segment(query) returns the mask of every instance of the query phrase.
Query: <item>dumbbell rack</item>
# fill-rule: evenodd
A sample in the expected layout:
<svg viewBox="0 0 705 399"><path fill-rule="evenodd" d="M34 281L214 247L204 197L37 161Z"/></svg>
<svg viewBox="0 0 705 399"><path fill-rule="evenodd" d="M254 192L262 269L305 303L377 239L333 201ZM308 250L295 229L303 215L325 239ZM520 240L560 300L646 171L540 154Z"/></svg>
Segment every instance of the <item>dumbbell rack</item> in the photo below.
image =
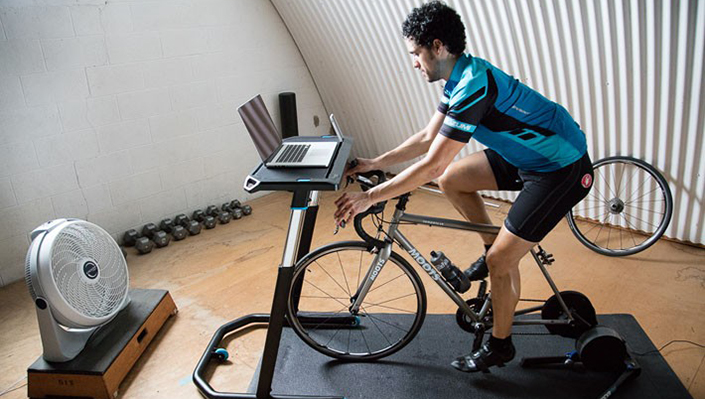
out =
<svg viewBox="0 0 705 399"><path fill-rule="evenodd" d="M318 191L334 191L338 189L343 177L346 163L352 147L352 139L346 137L338 147L336 155L329 168L296 168L268 169L262 163L246 178L244 188L247 192L270 191L289 191L293 193L289 226L282 261L279 267L273 300L270 314L250 314L237 319L223 325L216 331L193 373L193 380L202 395L207 398L228 399L345 399L340 396L302 396L278 394L271 393L271 389L282 330L286 322L285 317L287 303L292 283L294 267L297 261L309 252L318 208ZM225 336L248 325L267 323L268 327L257 386L255 393L237 393L219 392L213 389L203 376L210 361L217 359L216 350ZM289 143L301 140L311 141L311 137L302 138L295 137L284 140Z"/></svg>

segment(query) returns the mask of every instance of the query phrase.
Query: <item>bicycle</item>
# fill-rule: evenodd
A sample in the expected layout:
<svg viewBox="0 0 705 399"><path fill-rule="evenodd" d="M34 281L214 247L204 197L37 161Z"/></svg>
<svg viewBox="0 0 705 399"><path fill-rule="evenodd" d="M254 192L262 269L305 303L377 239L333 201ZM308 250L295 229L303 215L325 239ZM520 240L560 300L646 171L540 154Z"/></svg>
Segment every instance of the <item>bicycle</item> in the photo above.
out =
<svg viewBox="0 0 705 399"><path fill-rule="evenodd" d="M417 334L423 323L427 308L425 289L415 269L393 249L395 243L405 250L458 307L455 320L462 329L474 334L473 352L480 347L484 334L492 325L491 292L487 292L487 281L481 281L476 296L466 301L454 289L434 264L428 261L400 231L400 225L422 225L492 234L500 233L497 226L406 213L410 192L396 198L395 214L389 222L380 217L388 201L376 204L354 218L354 228L363 241L345 241L328 244L309 253L296 264L291 291L287 303L287 315L290 326L305 343L322 354L342 360L375 360L391 355L406 346ZM529 251L555 294L539 306L535 306L515 312L515 316L541 312L541 319L514 319L514 325L545 325L549 333L573 338L577 338L597 324L595 311L587 296L575 291L559 291L545 267L555 260L539 246ZM358 175L357 180L365 191L386 179L381 170L365 174ZM369 216L377 223L378 234L375 238L365 231L362 220Z"/></svg>
<svg viewBox="0 0 705 399"><path fill-rule="evenodd" d="M594 163L594 179L592 191L565 216L571 230L581 243L597 253L609 256L624 256L636 254L650 247L663 235L671 220L673 209L673 201L670 189L664 177L651 165L636 158L624 156L614 156L599 160Z"/></svg>

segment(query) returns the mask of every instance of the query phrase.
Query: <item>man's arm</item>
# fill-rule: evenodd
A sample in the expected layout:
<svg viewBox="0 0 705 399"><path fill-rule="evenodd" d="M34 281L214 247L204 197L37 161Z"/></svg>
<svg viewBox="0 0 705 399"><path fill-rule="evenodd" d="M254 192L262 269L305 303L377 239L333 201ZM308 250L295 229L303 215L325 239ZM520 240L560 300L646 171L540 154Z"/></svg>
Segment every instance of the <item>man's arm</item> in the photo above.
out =
<svg viewBox="0 0 705 399"><path fill-rule="evenodd" d="M344 219L347 224L357 214L365 210L375 203L386 200L410 191L442 175L445 170L455 157L465 145L465 143L437 134L430 146L427 156L403 171L392 179L366 192L358 193L346 193L334 202L338 208L334 216L337 224Z"/></svg>
<svg viewBox="0 0 705 399"><path fill-rule="evenodd" d="M399 146L371 160L361 160L359 167L348 170L347 174L352 174L377 169L385 169L392 165L411 160L428 152L432 142L438 133L443 122L445 115L436 111L425 128L410 137Z"/></svg>

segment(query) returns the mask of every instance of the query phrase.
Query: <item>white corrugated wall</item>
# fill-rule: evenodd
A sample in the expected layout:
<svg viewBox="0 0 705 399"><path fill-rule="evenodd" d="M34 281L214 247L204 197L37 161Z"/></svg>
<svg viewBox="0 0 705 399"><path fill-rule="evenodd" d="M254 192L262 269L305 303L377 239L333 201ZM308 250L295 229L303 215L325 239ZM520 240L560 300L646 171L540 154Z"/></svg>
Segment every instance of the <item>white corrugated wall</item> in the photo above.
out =
<svg viewBox="0 0 705 399"><path fill-rule="evenodd" d="M674 197L674 216L666 236L697 243L705 243L703 197L705 186L704 134L705 124L703 65L705 54L705 0L558 0L536 1L506 0L447 1L459 12L466 26L469 52L489 61L568 109L587 135L590 154L593 160L612 155L630 155L653 164L667 178ZM272 0L295 40L312 74L328 112L335 112L344 130L356 139L355 154L370 157L394 147L425 125L435 109L441 92L441 84L427 84L413 67L404 45L400 25L410 10L422 2L401 0ZM470 143L460 156L479 150L479 144ZM501 198L514 199L510 193L489 193Z"/></svg>

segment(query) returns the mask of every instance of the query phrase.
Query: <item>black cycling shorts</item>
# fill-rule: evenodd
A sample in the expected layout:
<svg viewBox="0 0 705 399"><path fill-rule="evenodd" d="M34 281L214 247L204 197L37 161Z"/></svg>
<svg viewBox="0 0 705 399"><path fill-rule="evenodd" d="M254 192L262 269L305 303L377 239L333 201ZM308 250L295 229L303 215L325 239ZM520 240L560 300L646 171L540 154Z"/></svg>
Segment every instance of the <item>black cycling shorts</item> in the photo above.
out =
<svg viewBox="0 0 705 399"><path fill-rule="evenodd" d="M485 153L493 171L499 190L521 191L511 207L505 222L505 226L509 231L523 239L532 242L539 242L556 226L562 217L566 215L571 208L586 196L592 187L593 177L592 163L587 153L580 159L572 164L553 172L537 172L520 170L508 162L496 152L486 148Z"/></svg>

